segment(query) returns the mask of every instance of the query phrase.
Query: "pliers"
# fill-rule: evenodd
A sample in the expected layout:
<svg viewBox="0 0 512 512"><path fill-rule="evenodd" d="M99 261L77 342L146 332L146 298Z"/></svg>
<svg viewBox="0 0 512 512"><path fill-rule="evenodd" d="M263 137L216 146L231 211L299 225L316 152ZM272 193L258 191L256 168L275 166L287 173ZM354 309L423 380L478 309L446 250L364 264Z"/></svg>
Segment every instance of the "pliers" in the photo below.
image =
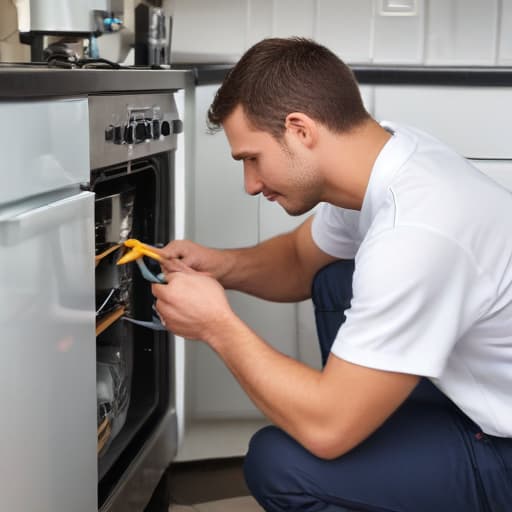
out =
<svg viewBox="0 0 512 512"><path fill-rule="evenodd" d="M130 262L135 261L139 268L143 277L150 282L160 284L167 284L163 273L154 274L149 270L142 257L146 256L158 262L162 262L162 257L154 251L152 247L145 244L136 239L129 239L124 242L124 246L129 248L130 250L123 255L117 262L117 265L121 265Z"/></svg>

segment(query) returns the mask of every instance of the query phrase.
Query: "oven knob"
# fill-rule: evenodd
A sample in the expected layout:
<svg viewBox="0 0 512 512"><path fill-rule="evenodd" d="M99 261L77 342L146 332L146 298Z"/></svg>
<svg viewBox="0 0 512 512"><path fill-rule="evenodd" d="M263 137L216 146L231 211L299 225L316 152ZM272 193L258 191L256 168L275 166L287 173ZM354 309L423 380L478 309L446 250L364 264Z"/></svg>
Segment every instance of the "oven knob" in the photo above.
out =
<svg viewBox="0 0 512 512"><path fill-rule="evenodd" d="M170 130L170 125L168 121L163 121L161 124L161 134L165 136L166 136L170 135L171 131Z"/></svg>
<svg viewBox="0 0 512 512"><path fill-rule="evenodd" d="M159 139L160 135L160 123L158 119L153 119L152 122L152 131L153 139Z"/></svg>
<svg viewBox="0 0 512 512"><path fill-rule="evenodd" d="M124 141L128 144L134 144L135 140L135 126L131 123L127 125L126 124L124 131Z"/></svg>
<svg viewBox="0 0 512 512"><path fill-rule="evenodd" d="M114 139L114 127L113 125L109 125L105 130L105 140L108 141L113 141Z"/></svg>
<svg viewBox="0 0 512 512"><path fill-rule="evenodd" d="M152 129L152 120L147 119L144 123L145 129L145 138L147 142L153 138Z"/></svg>
<svg viewBox="0 0 512 512"><path fill-rule="evenodd" d="M174 119L172 122L172 131L174 134L178 134L183 132L183 122L179 119Z"/></svg>
<svg viewBox="0 0 512 512"><path fill-rule="evenodd" d="M123 135L122 130L120 125L116 125L114 126L113 127L113 140L114 144L122 144L123 140Z"/></svg>
<svg viewBox="0 0 512 512"><path fill-rule="evenodd" d="M146 129L146 125L144 121L140 121L136 123L135 130L135 143L142 142L147 139Z"/></svg>

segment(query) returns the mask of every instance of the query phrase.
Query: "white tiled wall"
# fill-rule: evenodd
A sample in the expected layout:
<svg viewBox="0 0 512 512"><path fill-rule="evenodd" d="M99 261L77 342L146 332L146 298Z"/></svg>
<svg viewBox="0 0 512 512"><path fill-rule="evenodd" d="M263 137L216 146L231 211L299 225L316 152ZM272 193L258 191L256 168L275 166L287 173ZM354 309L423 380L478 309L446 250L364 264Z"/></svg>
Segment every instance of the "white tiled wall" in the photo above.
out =
<svg viewBox="0 0 512 512"><path fill-rule="evenodd" d="M426 55L425 62L429 64L469 64L490 65L496 62L496 52L498 36L499 18L499 0L429 0L428 16L426 21L427 29Z"/></svg>
<svg viewBox="0 0 512 512"><path fill-rule="evenodd" d="M317 0L317 5L314 32L315 39L320 43L325 45L344 59L353 62L367 63L371 60L373 37L373 0Z"/></svg>
<svg viewBox="0 0 512 512"><path fill-rule="evenodd" d="M279 37L286 37L296 35L300 35L306 37L313 37L313 30L315 14L315 0L280 0L273 2L273 35Z"/></svg>
<svg viewBox="0 0 512 512"><path fill-rule="evenodd" d="M235 62L247 48L265 37L295 35L314 38L331 49L349 63L440 65L510 65L512 61L512 0L214 0L165 0L174 17L173 30L173 62ZM12 0L0 0L0 60L28 60L28 46L21 46L17 40L15 12ZM104 37L100 44L112 44L113 38ZM130 10L132 3L124 0L125 7Z"/></svg>
<svg viewBox="0 0 512 512"><path fill-rule="evenodd" d="M422 64L424 54L425 0L393 0L379 0L376 4L374 0L373 60L376 63Z"/></svg>
<svg viewBox="0 0 512 512"><path fill-rule="evenodd" d="M230 56L234 61L250 46L265 37L297 35L314 38L331 49L349 63L363 63L435 65L509 65L512 61L512 0L218 0L214 2L207 0L176 0L174 8L175 32L173 40L174 51L180 59L203 61L220 60L218 56Z"/></svg>
<svg viewBox="0 0 512 512"><path fill-rule="evenodd" d="M512 0L502 0L502 3L500 16L498 44L498 65L512 65Z"/></svg>

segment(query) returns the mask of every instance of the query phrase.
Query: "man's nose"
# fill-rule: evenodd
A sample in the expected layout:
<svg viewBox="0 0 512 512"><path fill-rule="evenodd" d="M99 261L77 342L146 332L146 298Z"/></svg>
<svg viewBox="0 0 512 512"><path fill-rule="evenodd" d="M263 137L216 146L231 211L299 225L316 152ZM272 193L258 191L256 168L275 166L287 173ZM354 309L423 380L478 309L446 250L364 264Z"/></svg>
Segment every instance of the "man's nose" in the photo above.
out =
<svg viewBox="0 0 512 512"><path fill-rule="evenodd" d="M257 176L257 173L245 166L244 169L244 179L245 189L248 195L256 195L262 192L263 188L263 184Z"/></svg>

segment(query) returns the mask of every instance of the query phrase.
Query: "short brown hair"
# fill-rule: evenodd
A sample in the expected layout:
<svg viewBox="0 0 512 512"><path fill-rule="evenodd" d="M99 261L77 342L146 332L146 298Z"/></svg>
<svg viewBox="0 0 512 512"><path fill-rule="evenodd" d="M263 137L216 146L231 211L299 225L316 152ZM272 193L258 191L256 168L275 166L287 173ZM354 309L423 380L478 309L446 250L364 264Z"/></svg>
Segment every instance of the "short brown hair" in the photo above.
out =
<svg viewBox="0 0 512 512"><path fill-rule="evenodd" d="M251 47L241 58L228 74L218 91L208 113L208 125L211 130L216 131L237 106L241 105L248 119L254 127L270 133L279 140L283 136L286 116L292 112L302 112L337 133L348 131L370 117L364 107L356 80L350 68L330 50L309 39L293 37L291 38L273 38L265 39Z"/></svg>

